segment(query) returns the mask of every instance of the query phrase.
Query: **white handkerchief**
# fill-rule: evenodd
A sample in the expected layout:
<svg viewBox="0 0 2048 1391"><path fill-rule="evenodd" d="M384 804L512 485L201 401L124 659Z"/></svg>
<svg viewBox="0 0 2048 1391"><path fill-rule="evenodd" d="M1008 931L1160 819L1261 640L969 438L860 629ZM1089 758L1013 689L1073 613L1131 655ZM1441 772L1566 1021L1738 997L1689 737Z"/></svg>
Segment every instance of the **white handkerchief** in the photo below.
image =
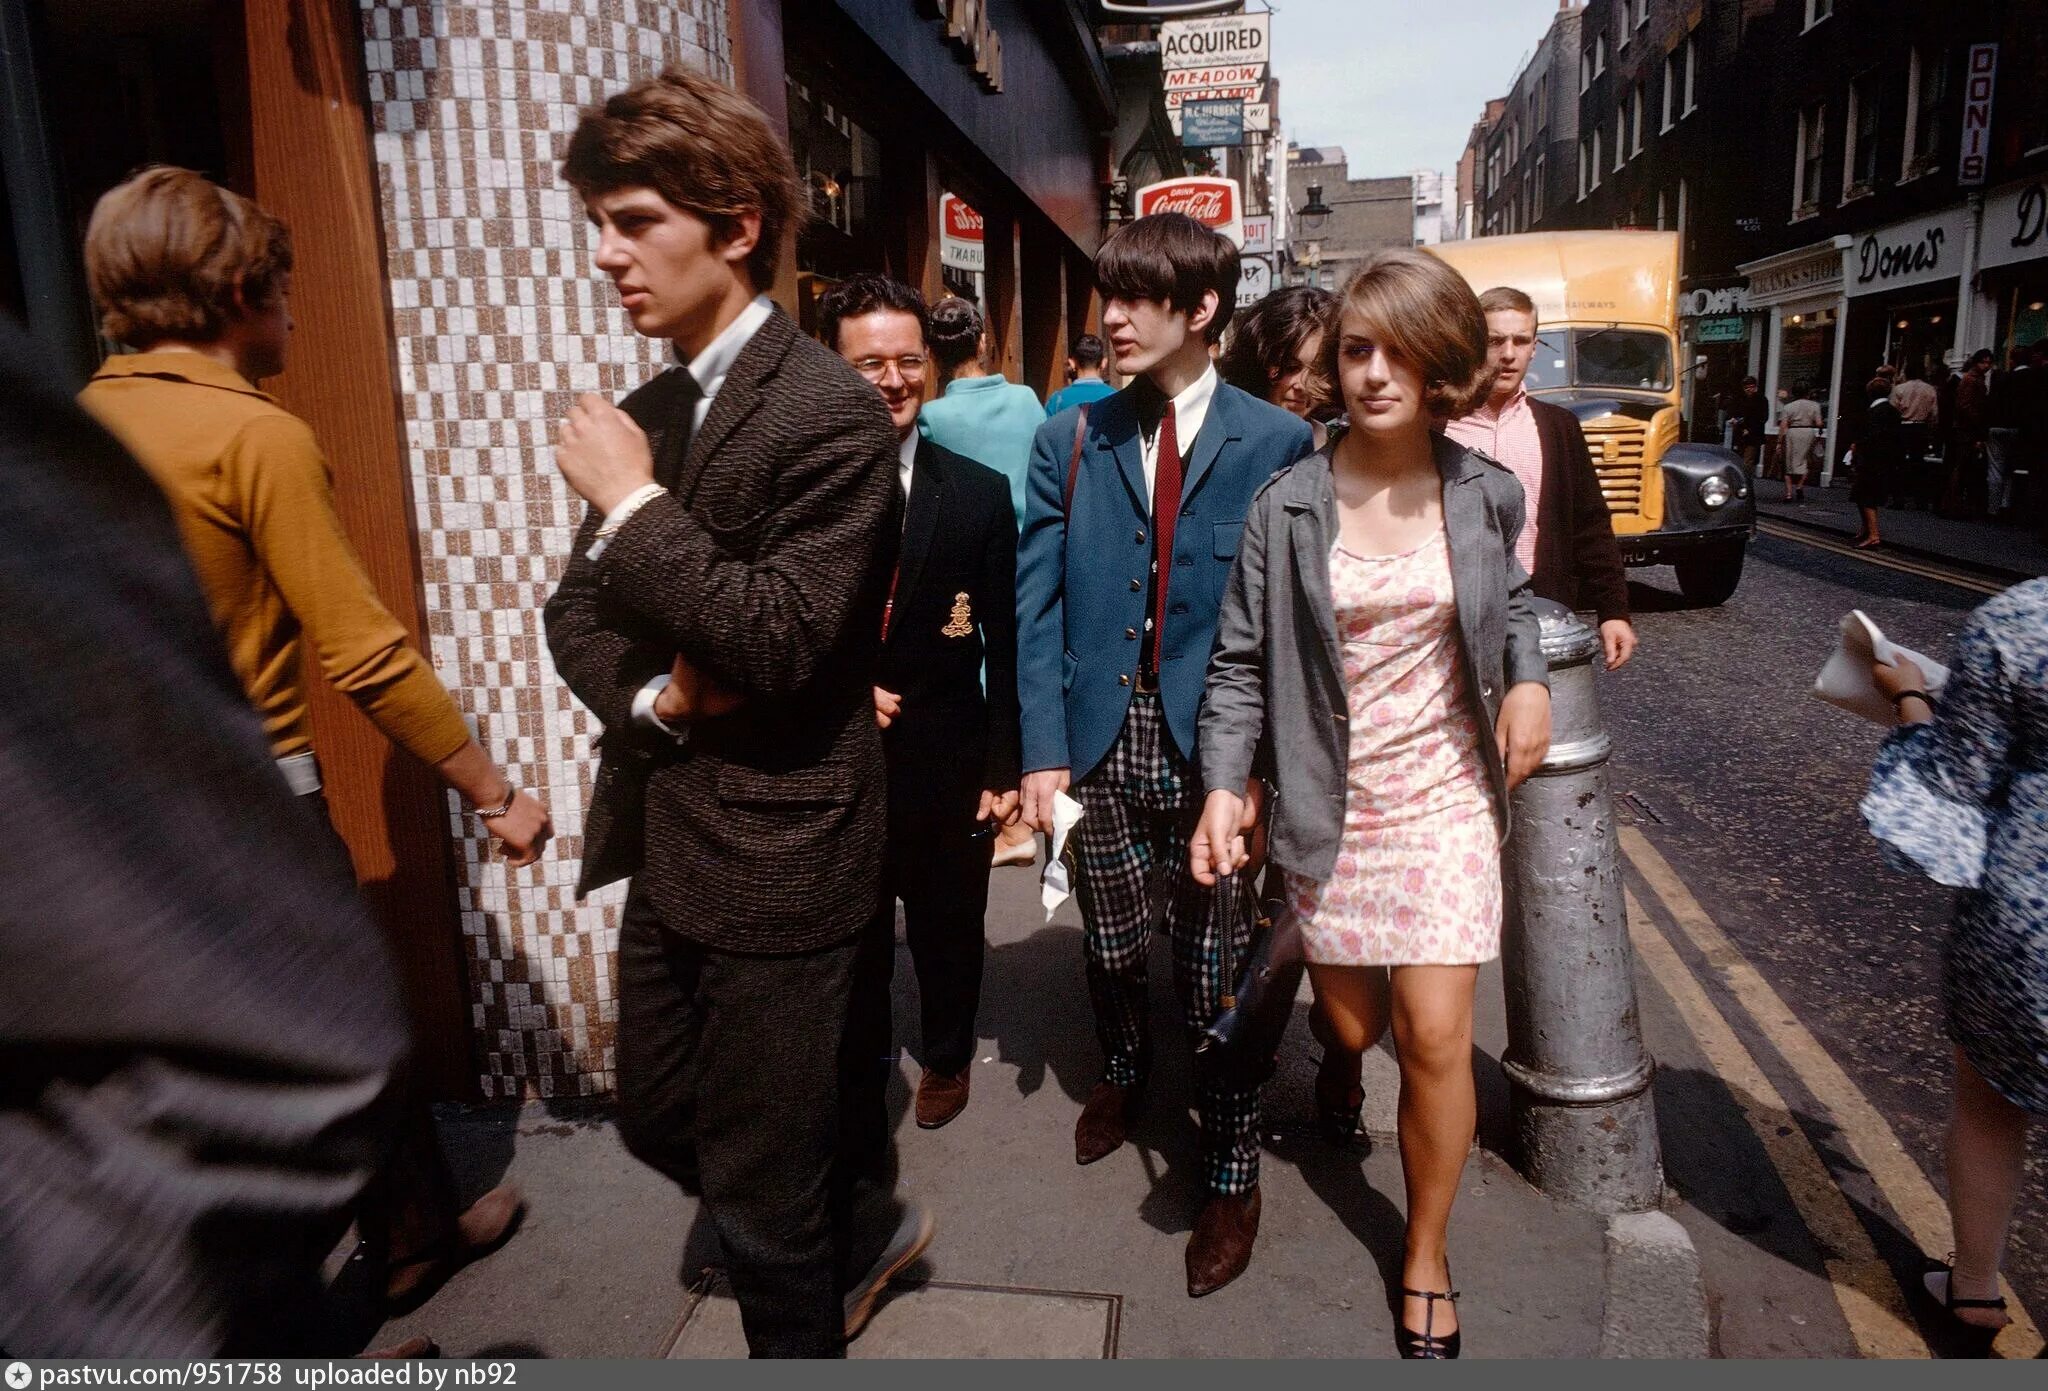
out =
<svg viewBox="0 0 2048 1391"><path fill-rule="evenodd" d="M1875 685L1871 672L1873 662L1891 663L1901 656L1913 662L1924 674L1926 691L1937 695L1948 679L1948 668L1921 654L1889 641L1862 610L1852 610L1841 622L1841 641L1817 676L1813 689L1814 696L1887 727L1896 722L1896 712L1890 701Z"/></svg>
<svg viewBox="0 0 2048 1391"><path fill-rule="evenodd" d="M1058 909L1072 895L1072 870L1063 853L1070 834L1084 812L1080 803L1063 792L1055 793L1053 826L1050 851L1041 880L1041 895L1046 921L1050 921Z"/></svg>

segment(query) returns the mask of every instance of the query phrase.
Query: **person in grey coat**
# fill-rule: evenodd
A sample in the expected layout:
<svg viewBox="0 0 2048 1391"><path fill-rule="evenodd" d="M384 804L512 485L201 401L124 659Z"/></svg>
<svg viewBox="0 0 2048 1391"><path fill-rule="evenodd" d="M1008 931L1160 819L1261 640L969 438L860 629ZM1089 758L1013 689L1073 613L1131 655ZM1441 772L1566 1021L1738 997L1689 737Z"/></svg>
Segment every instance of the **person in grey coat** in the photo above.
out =
<svg viewBox="0 0 2048 1391"><path fill-rule="evenodd" d="M1484 402L1491 384L1485 319L1469 286L1443 263L1406 249L1370 257L1345 290L1326 333L1327 375L1342 391L1350 428L1325 448L1272 480L1253 500L1222 608L1196 739L1207 800L1189 855L1202 883L1248 864L1243 787L1255 771L1274 783L1270 850L1310 965L1325 1056L1317 1081L1319 1109L1358 1113L1360 1056L1392 1023L1402 1075L1400 1133L1409 1212L1396 1345L1404 1358L1456 1358L1460 1341L1445 1245L1448 1217L1475 1129L1476 1105L1470 1053L1478 965L1499 955L1502 912L1500 849L1508 828L1508 791L1541 763L1550 739L1549 689L1530 585L1513 548L1526 516L1521 486L1511 473L1431 428Z"/></svg>

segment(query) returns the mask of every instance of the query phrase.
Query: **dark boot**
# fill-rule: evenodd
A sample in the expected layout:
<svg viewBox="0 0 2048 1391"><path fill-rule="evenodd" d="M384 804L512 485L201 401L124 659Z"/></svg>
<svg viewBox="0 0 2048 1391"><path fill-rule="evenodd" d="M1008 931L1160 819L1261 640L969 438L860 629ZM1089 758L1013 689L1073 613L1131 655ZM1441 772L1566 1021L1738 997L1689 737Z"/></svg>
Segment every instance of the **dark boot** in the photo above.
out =
<svg viewBox="0 0 2048 1391"><path fill-rule="evenodd" d="M1097 1084L1091 1093L1077 1122L1075 1133L1076 1162L1085 1165L1098 1161L1121 1147L1125 1140L1127 1125L1142 1109L1143 1100L1141 1088L1124 1088L1106 1080Z"/></svg>
<svg viewBox="0 0 2048 1391"><path fill-rule="evenodd" d="M1186 1271L1189 1297L1199 1298L1221 1288L1236 1279L1248 1266L1259 1225L1261 1209L1261 1190L1255 1186L1243 1195L1212 1194L1198 1218L1186 1250Z"/></svg>

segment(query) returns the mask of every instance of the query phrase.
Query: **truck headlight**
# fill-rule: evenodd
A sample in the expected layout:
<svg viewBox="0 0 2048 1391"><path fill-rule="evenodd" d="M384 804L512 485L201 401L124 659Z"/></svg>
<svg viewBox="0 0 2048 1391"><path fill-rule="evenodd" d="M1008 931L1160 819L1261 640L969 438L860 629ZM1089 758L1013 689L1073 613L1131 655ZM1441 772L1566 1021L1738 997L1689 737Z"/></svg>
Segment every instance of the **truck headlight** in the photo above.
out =
<svg viewBox="0 0 2048 1391"><path fill-rule="evenodd" d="M1702 480L1698 486L1698 496L1702 504L1709 509L1716 509L1728 503L1733 495L1732 486L1723 476L1715 475Z"/></svg>

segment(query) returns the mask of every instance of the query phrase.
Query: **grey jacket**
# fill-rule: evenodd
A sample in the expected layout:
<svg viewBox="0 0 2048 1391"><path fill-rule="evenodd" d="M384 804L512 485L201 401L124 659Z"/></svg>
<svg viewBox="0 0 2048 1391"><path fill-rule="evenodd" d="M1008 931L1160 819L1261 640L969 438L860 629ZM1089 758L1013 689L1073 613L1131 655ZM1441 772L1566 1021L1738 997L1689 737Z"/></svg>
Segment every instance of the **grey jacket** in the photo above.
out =
<svg viewBox="0 0 2048 1391"><path fill-rule="evenodd" d="M1268 855L1280 867L1322 881L1333 873L1344 821L1349 743L1348 701L1332 604L1328 560L1337 525L1329 456L1334 443L1272 479L1253 500L1223 603L1199 723L1198 750L1205 789L1241 790L1255 770L1274 783ZM1548 683L1529 578L1515 559L1514 544L1524 524L1524 490L1509 471L1441 435L1434 436L1466 680L1480 725L1482 751L1504 835L1508 824L1505 771L1497 754L1493 723L1506 689L1524 681Z"/></svg>

